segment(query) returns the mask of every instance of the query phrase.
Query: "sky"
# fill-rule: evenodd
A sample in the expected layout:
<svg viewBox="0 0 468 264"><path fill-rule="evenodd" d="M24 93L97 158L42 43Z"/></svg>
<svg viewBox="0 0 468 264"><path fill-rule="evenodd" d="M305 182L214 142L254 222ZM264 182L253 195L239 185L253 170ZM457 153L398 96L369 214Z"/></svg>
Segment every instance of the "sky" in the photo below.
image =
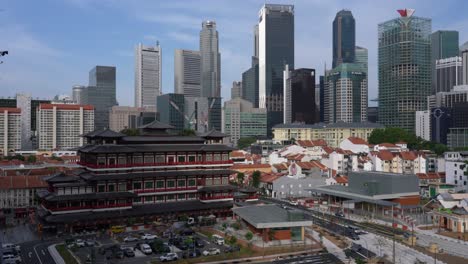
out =
<svg viewBox="0 0 468 264"><path fill-rule="evenodd" d="M253 50L253 27L258 21L258 12L266 1L254 0L187 0L183 1L143 0L0 0L0 50L8 50L10 54L0 59L4 62L0 65L0 97L14 96L18 92L26 92L40 98L50 98L58 94L71 94L72 86L78 84L88 85L88 71L96 65L108 65L117 67L117 98L120 105L134 105L134 46L140 42L149 45L159 41L163 51L163 93L173 92L174 49L199 49L199 32L203 20L216 20L220 40L222 97L227 101L230 97L230 90L233 81L241 80L242 73L250 67ZM398 17L397 9L416 8L415 16L432 18L432 30L458 30L460 34L460 45L468 40L468 1L441 0L346 0L340 1L318 0L284 1L266 2L280 4L293 4L295 8L295 68L313 68L321 75L326 64L330 67L332 59L332 22L337 12L342 9L351 9L356 21L356 44L369 49L369 99L376 98L378 93L377 68L377 27L379 23Z"/></svg>

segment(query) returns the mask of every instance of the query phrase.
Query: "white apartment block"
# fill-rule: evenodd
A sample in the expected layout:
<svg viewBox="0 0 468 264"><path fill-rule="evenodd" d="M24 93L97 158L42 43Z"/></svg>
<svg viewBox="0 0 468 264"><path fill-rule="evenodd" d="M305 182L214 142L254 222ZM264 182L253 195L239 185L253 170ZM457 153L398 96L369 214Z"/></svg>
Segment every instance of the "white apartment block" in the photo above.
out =
<svg viewBox="0 0 468 264"><path fill-rule="evenodd" d="M44 176L34 175L16 175L14 176L4 176L0 177L0 209L5 208L26 208L33 207L37 206L36 194L38 190L47 188L47 183L41 178Z"/></svg>
<svg viewBox="0 0 468 264"><path fill-rule="evenodd" d="M21 109L17 108L0 108L0 155L6 156L10 153L14 153L16 151L21 149Z"/></svg>
<svg viewBox="0 0 468 264"><path fill-rule="evenodd" d="M465 162L468 162L468 152L464 151L458 152L444 152L445 159L445 163L446 183L452 184L456 185L455 191L463 191L468 192L468 187L467 183L468 181L468 177L466 173L468 164Z"/></svg>
<svg viewBox="0 0 468 264"><path fill-rule="evenodd" d="M39 146L39 150L44 150L69 149L79 147L84 144L84 139L80 136L94 130L94 107L89 105L78 105L56 104L41 104L38 109L37 116L37 126Z"/></svg>
<svg viewBox="0 0 468 264"><path fill-rule="evenodd" d="M430 127L431 129L430 120L430 110L425 110L423 111L416 111L415 116L416 114L415 130L416 136L423 138L425 140L430 141L431 139L431 134Z"/></svg>

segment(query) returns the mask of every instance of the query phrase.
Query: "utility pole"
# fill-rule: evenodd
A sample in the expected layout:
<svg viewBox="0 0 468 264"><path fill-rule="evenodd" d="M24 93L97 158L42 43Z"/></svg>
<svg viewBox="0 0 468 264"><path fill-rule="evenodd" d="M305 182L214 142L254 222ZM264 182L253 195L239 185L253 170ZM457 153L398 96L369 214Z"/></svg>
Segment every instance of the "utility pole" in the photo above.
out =
<svg viewBox="0 0 468 264"><path fill-rule="evenodd" d="M393 241L393 262L394 264L396 263L395 260L396 255L395 254L395 232L394 227L395 229L394 225L395 221L394 223L394 206L392 203L392 229L393 237L392 235Z"/></svg>

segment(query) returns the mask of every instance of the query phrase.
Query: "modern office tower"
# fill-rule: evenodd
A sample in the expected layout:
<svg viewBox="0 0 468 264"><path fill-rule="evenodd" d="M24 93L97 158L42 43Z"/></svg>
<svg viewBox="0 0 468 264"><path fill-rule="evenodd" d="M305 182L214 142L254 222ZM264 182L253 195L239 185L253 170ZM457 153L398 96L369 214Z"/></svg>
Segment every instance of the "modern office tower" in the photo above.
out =
<svg viewBox="0 0 468 264"><path fill-rule="evenodd" d="M367 48L356 46L355 49L355 63L360 64L362 68L364 68L367 74L368 72L368 52Z"/></svg>
<svg viewBox="0 0 468 264"><path fill-rule="evenodd" d="M452 109L453 127L458 128L468 128L468 102L455 103Z"/></svg>
<svg viewBox="0 0 468 264"><path fill-rule="evenodd" d="M85 86L79 85L74 85L72 89L72 100L76 102L78 104L82 104L82 101L83 93L86 88Z"/></svg>
<svg viewBox="0 0 468 264"><path fill-rule="evenodd" d="M238 81L234 81L231 90L231 99L238 98L242 98L242 82Z"/></svg>
<svg viewBox="0 0 468 264"><path fill-rule="evenodd" d="M41 104L38 109L37 123L38 140L39 149L44 150L64 150L71 149L83 146L84 142L82 135L90 132L94 130L94 107L90 105L51 104Z"/></svg>
<svg viewBox="0 0 468 264"><path fill-rule="evenodd" d="M431 132L430 130L431 126L430 121L430 117L431 113L430 110L425 110L421 111L416 111L415 115L415 132L416 136L420 137L425 140L430 141L431 139Z"/></svg>
<svg viewBox="0 0 468 264"><path fill-rule="evenodd" d="M221 131L222 129L222 102L221 97L209 97L208 100L209 106L208 111L208 130L212 130Z"/></svg>
<svg viewBox="0 0 468 264"><path fill-rule="evenodd" d="M89 86L82 92L82 104L90 105L94 106L95 114L94 118L95 128L98 129L109 128L109 113L112 106L117 105L116 96L116 68L111 66L95 66L89 73Z"/></svg>
<svg viewBox="0 0 468 264"><path fill-rule="evenodd" d="M462 84L464 85L468 85L468 47L466 50L462 50L461 52L462 62L462 77L463 75Z"/></svg>
<svg viewBox="0 0 468 264"><path fill-rule="evenodd" d="M436 92L436 82L435 84L436 76L436 61L442 59L459 56L459 32L450 30L439 30L434 32L430 35L431 41L431 58L432 80L432 86L433 92Z"/></svg>
<svg viewBox="0 0 468 264"><path fill-rule="evenodd" d="M436 60L435 65L435 69L436 73L433 82L435 85L435 93L442 92L448 92L452 90L456 86L462 84L462 58L457 56L438 60Z"/></svg>
<svg viewBox="0 0 468 264"><path fill-rule="evenodd" d="M31 100L31 95L29 94L20 93L16 95L16 100L17 108L21 108L21 150L32 150L33 148L32 143L30 139L33 135L32 131L32 127L33 123L31 122L32 114L31 107L32 109Z"/></svg>
<svg viewBox="0 0 468 264"><path fill-rule="evenodd" d="M156 107L141 107L119 106L113 106L110 111L109 118L109 128L114 131L118 132L128 128L133 129L138 128L139 123L147 123L143 122L139 122L138 120L143 114L149 113L150 117L152 114L152 119L148 120L147 124L148 123L154 121L156 114Z"/></svg>
<svg viewBox="0 0 468 264"><path fill-rule="evenodd" d="M255 108L259 108L259 66L257 57L252 57L252 66L246 71L242 74L242 98L251 102Z"/></svg>
<svg viewBox="0 0 468 264"><path fill-rule="evenodd" d="M283 94L284 98L284 108L283 123L287 124L290 123L300 123L313 124L319 122L319 116L316 110L315 97L315 69L307 69L303 68L294 70L290 70L288 65L285 65L284 76L284 90Z"/></svg>
<svg viewBox="0 0 468 264"><path fill-rule="evenodd" d="M374 123L378 123L378 107L368 107L367 110L367 121L370 122Z"/></svg>
<svg viewBox="0 0 468 264"><path fill-rule="evenodd" d="M267 137L267 113L265 108L254 108L252 103L246 100L239 98L234 98L224 103L224 133L230 135L230 140L235 146L240 138L253 137L257 138L259 137Z"/></svg>
<svg viewBox="0 0 468 264"><path fill-rule="evenodd" d="M320 122L320 84L315 84L315 96L314 94L315 102L315 109L318 122Z"/></svg>
<svg viewBox="0 0 468 264"><path fill-rule="evenodd" d="M454 104L459 103L468 102L468 85L458 85L460 86L456 86L449 92L440 92L434 95L428 96L427 101L427 109L430 109L438 107L443 107L452 108Z"/></svg>
<svg viewBox="0 0 468 264"><path fill-rule="evenodd" d="M430 114L431 136L431 141L447 145L447 137L449 130L452 126L452 108L440 107L430 109L431 115Z"/></svg>
<svg viewBox="0 0 468 264"><path fill-rule="evenodd" d="M294 69L294 5L285 5L265 4L259 12L259 108L267 108L267 118L268 134L271 135L272 131L271 129L274 125L282 123L283 119L283 71L286 64L292 69Z"/></svg>
<svg viewBox="0 0 468 264"><path fill-rule="evenodd" d="M187 97L201 97L201 63L200 52L191 50L176 49L174 55L174 91L179 94L183 94Z"/></svg>
<svg viewBox="0 0 468 264"><path fill-rule="evenodd" d="M333 63L332 67L334 68L342 63L351 63L355 62L355 37L356 33L355 28L355 20L350 10L342 10L337 13L335 18L333 22Z"/></svg>
<svg viewBox="0 0 468 264"><path fill-rule="evenodd" d="M452 125L449 129L449 133L447 137L447 144L449 148L463 148L468 147L468 105L467 101L462 103L457 103L453 105L452 112Z"/></svg>
<svg viewBox="0 0 468 264"><path fill-rule="evenodd" d="M162 49L158 43L154 46L146 46L140 43L135 48L135 107L147 107L156 106L156 97L160 95L162 91Z"/></svg>
<svg viewBox="0 0 468 264"><path fill-rule="evenodd" d="M203 21L202 24L202 29L200 32L200 45L201 67L201 97L221 97L221 56L219 52L218 32L216 29L216 21Z"/></svg>
<svg viewBox="0 0 468 264"><path fill-rule="evenodd" d="M379 123L392 127L399 127L409 131L414 131L415 127L415 111L426 110L427 96L431 94L431 44L430 40L431 26L431 19L413 16L414 10L408 9L403 10L399 10L401 16L378 25L378 61L379 65L378 69L379 87Z"/></svg>
<svg viewBox="0 0 468 264"><path fill-rule="evenodd" d="M254 53L253 57L257 58L258 60L259 54L259 26L258 24L254 26Z"/></svg>
<svg viewBox="0 0 468 264"><path fill-rule="evenodd" d="M169 94L164 94L157 97L158 112L159 116L159 121L163 123L168 124L174 127L174 132L179 132L188 127L185 126L185 120L184 111L185 107L184 102L185 102L183 94L167 93Z"/></svg>
<svg viewBox="0 0 468 264"><path fill-rule="evenodd" d="M210 98L206 97L189 97L185 96L184 107L185 123L185 127L192 129L200 133L205 133L209 131L209 119L210 121L209 114L211 113L210 108Z"/></svg>
<svg viewBox="0 0 468 264"><path fill-rule="evenodd" d="M325 77L322 75L319 76L319 81L320 99L320 122L324 122L324 117L325 111L324 112L325 103L325 99L324 101L325 95Z"/></svg>
<svg viewBox="0 0 468 264"><path fill-rule="evenodd" d="M15 151L21 150L21 138L22 134L21 131L21 109L17 108L4 107L0 107L0 156L7 156Z"/></svg>
<svg viewBox="0 0 468 264"><path fill-rule="evenodd" d="M324 119L326 123L333 123L341 121L346 122L363 122L367 121L368 93L368 88L367 75L361 65L353 63L342 63L334 69L327 71L325 78Z"/></svg>

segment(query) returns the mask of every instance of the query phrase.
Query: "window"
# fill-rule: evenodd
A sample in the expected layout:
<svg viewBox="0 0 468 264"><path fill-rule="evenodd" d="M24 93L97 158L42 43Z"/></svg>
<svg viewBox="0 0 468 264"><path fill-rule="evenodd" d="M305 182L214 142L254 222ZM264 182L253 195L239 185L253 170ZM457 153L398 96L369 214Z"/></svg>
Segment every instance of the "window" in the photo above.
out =
<svg viewBox="0 0 468 264"><path fill-rule="evenodd" d="M126 191L127 189L127 184L125 183L119 183L118 187L119 189L119 191Z"/></svg>
<svg viewBox="0 0 468 264"><path fill-rule="evenodd" d="M457 170L456 171L455 169L454 174L457 175Z"/></svg>
<svg viewBox="0 0 468 264"><path fill-rule="evenodd" d="M173 180L168 180L167 183L167 187L170 188L174 188L175 186L175 181Z"/></svg>
<svg viewBox="0 0 468 264"><path fill-rule="evenodd" d="M98 192L105 192L105 185L98 185Z"/></svg>
<svg viewBox="0 0 468 264"><path fill-rule="evenodd" d="M185 156L178 156L178 162L185 162Z"/></svg>
<svg viewBox="0 0 468 264"><path fill-rule="evenodd" d="M115 192L115 184L108 184L108 192Z"/></svg>
<svg viewBox="0 0 468 264"><path fill-rule="evenodd" d="M196 180L194 179L189 179L188 182L188 186L196 186Z"/></svg>
<svg viewBox="0 0 468 264"><path fill-rule="evenodd" d="M178 194L177 197L178 200L185 200L185 194Z"/></svg>
<svg viewBox="0 0 468 264"><path fill-rule="evenodd" d="M196 198L196 194L194 193L189 193L188 195L188 199L195 199Z"/></svg>
<svg viewBox="0 0 468 264"><path fill-rule="evenodd" d="M212 155L210 154L206 154L206 161L212 161Z"/></svg>
<svg viewBox="0 0 468 264"><path fill-rule="evenodd" d="M142 183L140 182L134 182L133 185L133 189L138 189L136 190L141 189L142 189Z"/></svg>
<svg viewBox="0 0 468 264"><path fill-rule="evenodd" d="M151 196L146 196L145 199L145 203L152 202L153 201L153 197Z"/></svg>
<svg viewBox="0 0 468 264"><path fill-rule="evenodd" d="M137 203L141 202L141 197L135 197L133 200L133 202Z"/></svg>
<svg viewBox="0 0 468 264"><path fill-rule="evenodd" d="M220 185L221 183L221 178L219 177L214 177L213 180L213 185Z"/></svg>
<svg viewBox="0 0 468 264"><path fill-rule="evenodd" d="M222 184L225 185L229 183L229 178L227 177L223 177L222 180Z"/></svg>
<svg viewBox="0 0 468 264"><path fill-rule="evenodd" d="M213 179L211 178L206 178L205 181L205 185L208 186L213 185Z"/></svg>
<svg viewBox="0 0 468 264"><path fill-rule="evenodd" d="M168 156L167 158L167 162L170 163L174 163L175 161L175 157L173 156Z"/></svg>
<svg viewBox="0 0 468 264"><path fill-rule="evenodd" d="M164 181L156 181L156 188L160 188L158 189L164 188Z"/></svg>
<svg viewBox="0 0 468 264"><path fill-rule="evenodd" d="M214 154L214 161L220 161L221 159L221 154L217 153L218 154Z"/></svg>
<svg viewBox="0 0 468 264"><path fill-rule="evenodd" d="M157 155L156 158L156 163L165 163L165 156L163 155Z"/></svg>
<svg viewBox="0 0 468 264"><path fill-rule="evenodd" d="M153 182L151 181L146 181L145 184L145 189L153 189Z"/></svg>
<svg viewBox="0 0 468 264"><path fill-rule="evenodd" d="M153 163L153 156L145 155L144 158L144 163Z"/></svg>
<svg viewBox="0 0 468 264"><path fill-rule="evenodd" d="M466 187L467 183L466 180L465 182L464 180L463 185L465 185Z"/></svg>
<svg viewBox="0 0 468 264"><path fill-rule="evenodd" d="M191 162L195 162L196 160L196 156L192 155L188 156L188 161Z"/></svg>
<svg viewBox="0 0 468 264"><path fill-rule="evenodd" d="M177 183L177 187L185 187L186 185L186 181L184 180L178 180Z"/></svg>
<svg viewBox="0 0 468 264"><path fill-rule="evenodd" d="M176 197L172 194L168 194L170 195L167 195L167 200L169 201L170 200L174 200L175 198Z"/></svg>
<svg viewBox="0 0 468 264"><path fill-rule="evenodd" d="M156 202L164 202L164 196L163 195L160 195L156 196Z"/></svg>

